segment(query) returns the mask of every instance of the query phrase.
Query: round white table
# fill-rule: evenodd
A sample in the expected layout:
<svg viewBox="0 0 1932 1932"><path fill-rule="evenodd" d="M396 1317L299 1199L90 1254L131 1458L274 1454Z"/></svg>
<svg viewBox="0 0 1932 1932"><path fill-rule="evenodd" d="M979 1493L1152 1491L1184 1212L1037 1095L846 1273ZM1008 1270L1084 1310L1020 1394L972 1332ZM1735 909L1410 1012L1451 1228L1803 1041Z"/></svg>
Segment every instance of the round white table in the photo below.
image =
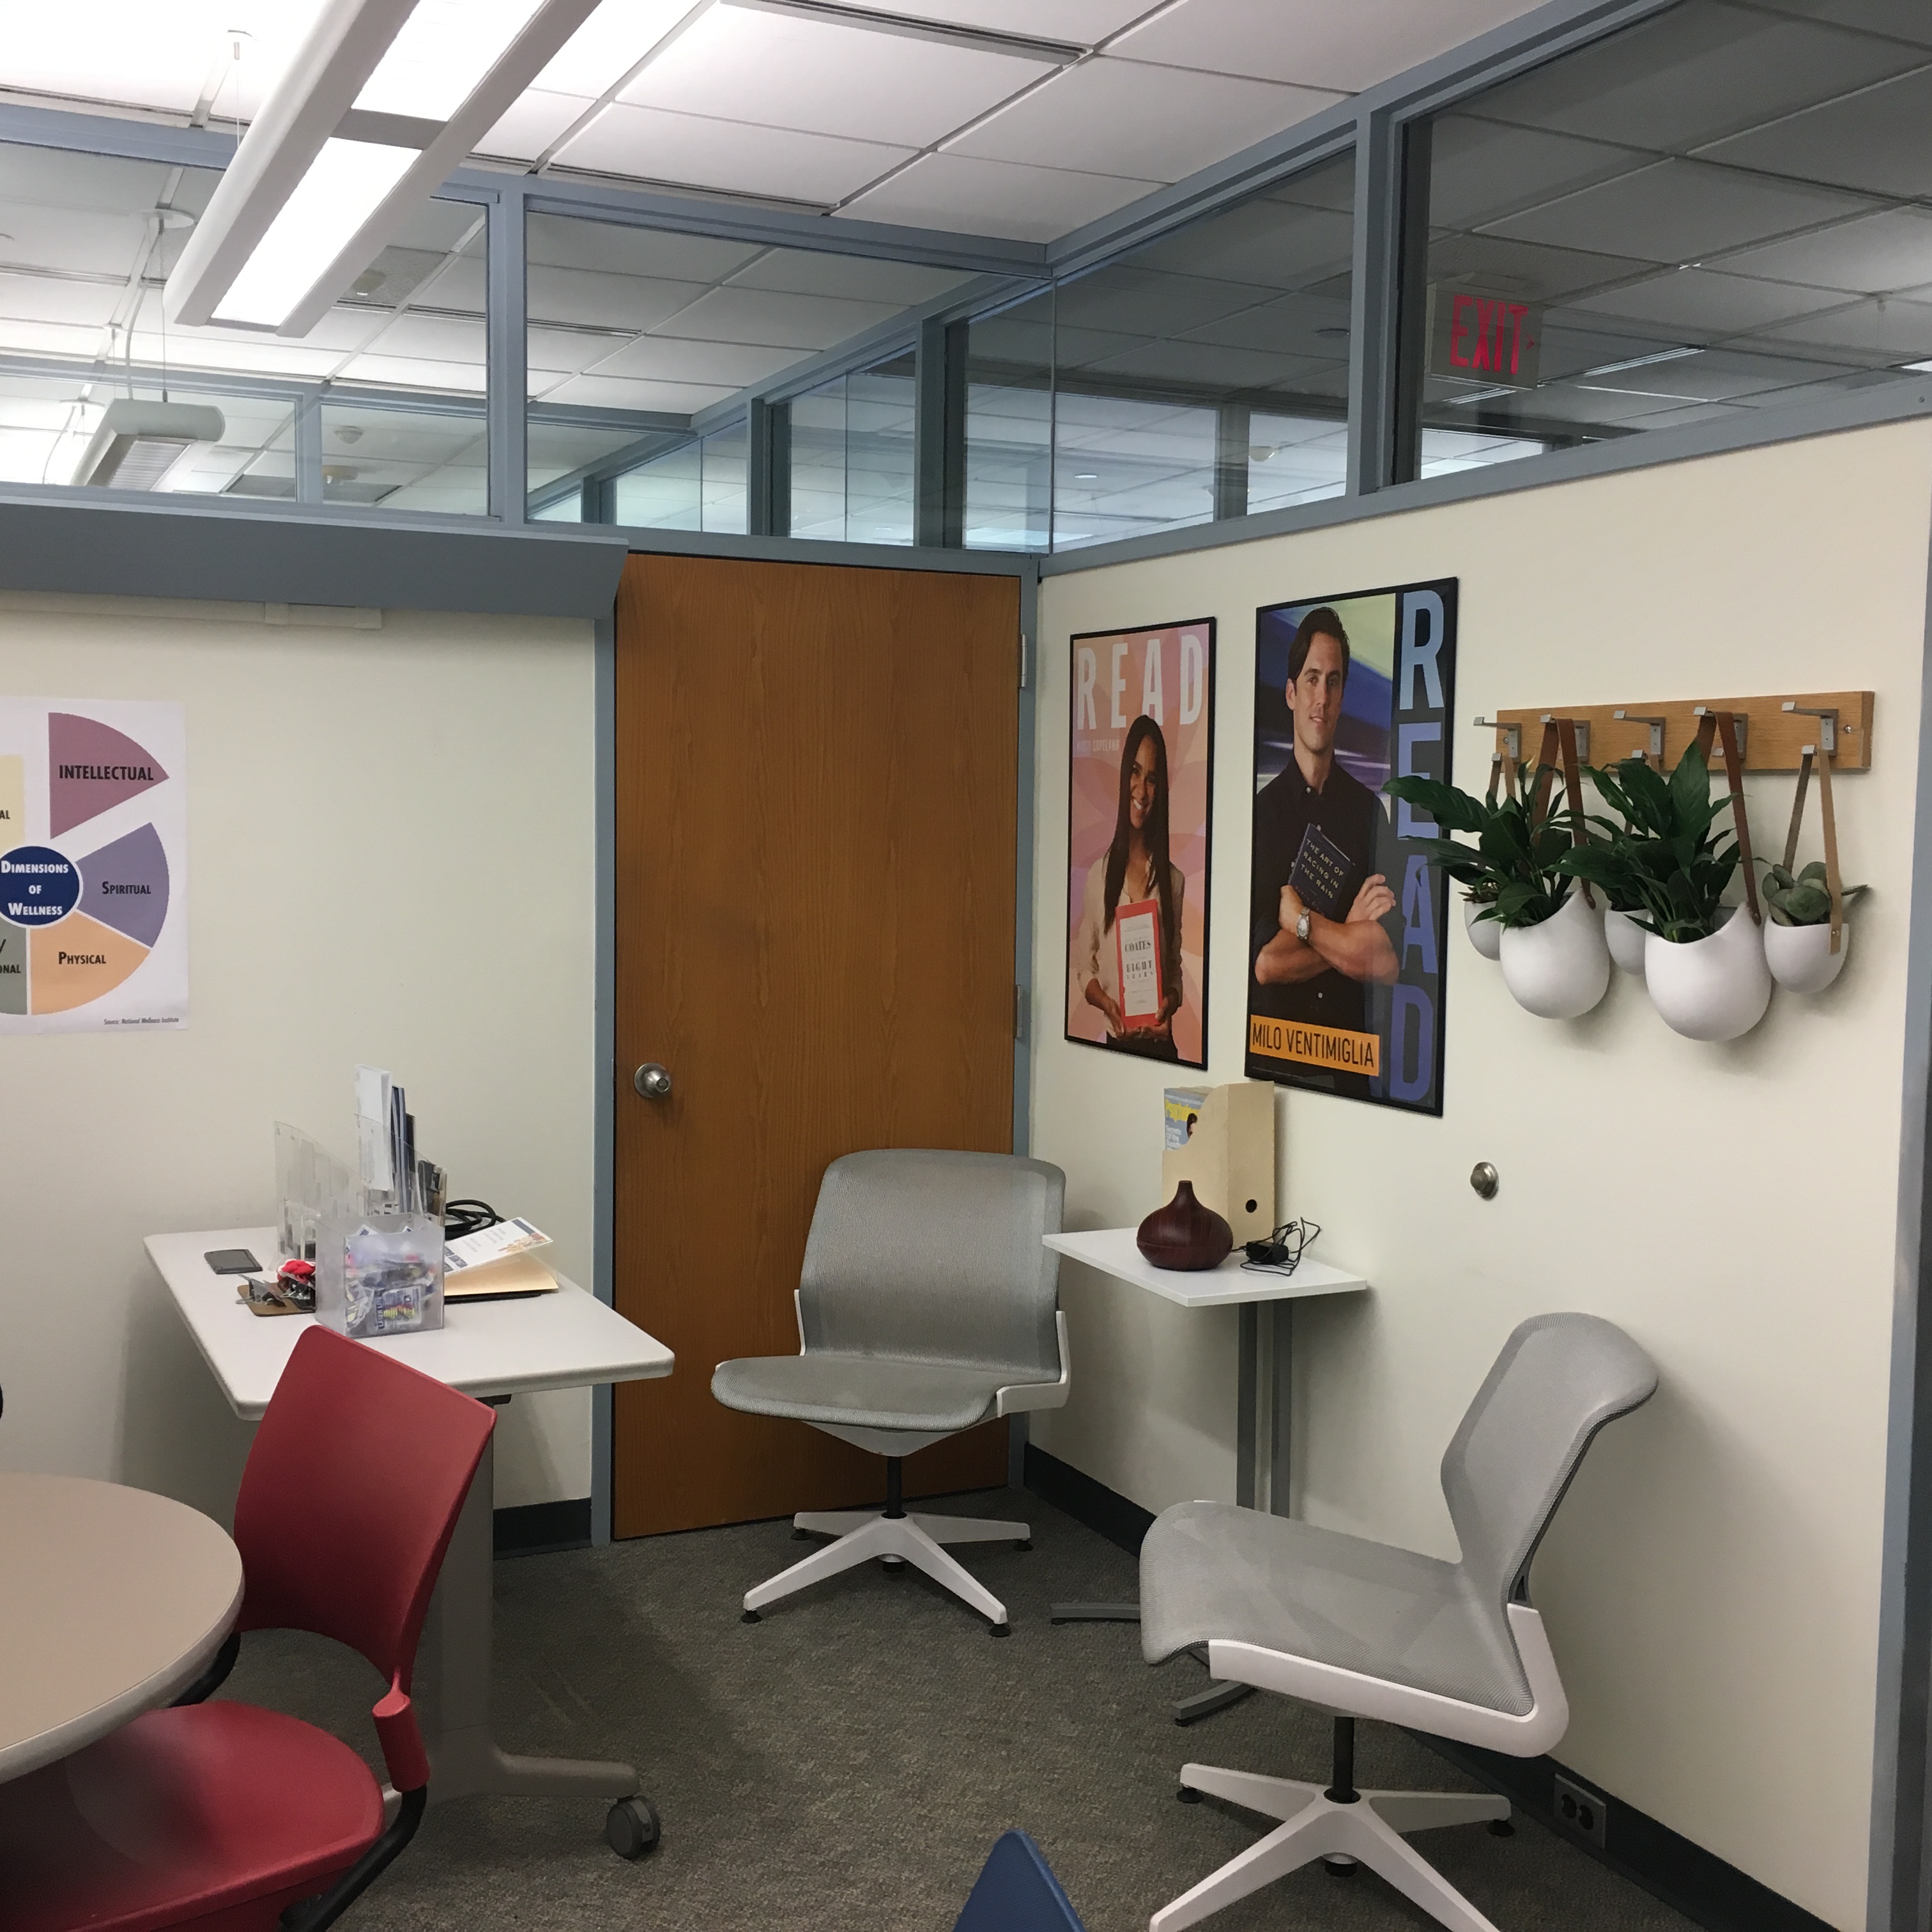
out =
<svg viewBox="0 0 1932 1932"><path fill-rule="evenodd" d="M209 1518L176 1501L129 1487L75 1477L0 1474L0 1781L16 1778L87 1745L145 1711L168 1702L196 1678L219 1648L238 1610L244 1586L240 1555L230 1536Z"/></svg>

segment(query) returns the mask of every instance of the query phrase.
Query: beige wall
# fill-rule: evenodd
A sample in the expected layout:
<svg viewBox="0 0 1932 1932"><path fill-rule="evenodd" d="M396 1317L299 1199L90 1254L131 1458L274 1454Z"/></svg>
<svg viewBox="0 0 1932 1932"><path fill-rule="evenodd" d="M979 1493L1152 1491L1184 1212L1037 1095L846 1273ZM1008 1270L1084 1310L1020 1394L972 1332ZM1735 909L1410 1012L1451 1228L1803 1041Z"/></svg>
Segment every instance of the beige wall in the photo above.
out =
<svg viewBox="0 0 1932 1932"><path fill-rule="evenodd" d="M1130 1223L1158 1201L1160 1070L1062 1040L1068 635L1212 614L1220 620L1209 1078L1241 1077L1255 608L1446 575L1462 584L1454 757L1466 784L1486 775L1490 739L1468 721L1499 708L1836 687L1876 689L1875 770L1838 788L1847 876L1874 884L1840 984L1814 1000L1780 993L1761 1027L1731 1046L1702 1046L1670 1034L1628 978L1585 1020L1551 1024L1522 1013L1458 932L1449 948L1445 1114L1437 1121L1303 1092L1280 1101L1285 1209L1323 1224L1323 1251L1366 1274L1372 1294L1304 1306L1297 1328L1297 1509L1316 1522L1454 1555L1436 1464L1460 1414L1510 1327L1540 1310L1585 1308L1623 1324L1660 1365L1658 1396L1599 1441L1558 1520L1534 1574L1574 1712L1562 1760L1840 1928L1862 1924L1872 1745L1883 1454L1899 1140L1906 917L1932 492L1932 425L1915 422L1048 580L1041 597L1034 1151L1066 1168L1071 1225ZM1075 1366L1070 1405L1033 1422L1036 1441L1148 1508L1233 1492L1234 1313L1184 1312L1069 1264L1062 1279ZM1792 782L1761 778L1749 787L1760 844L1781 842ZM1501 1192L1486 1205L1466 1182L1478 1159L1500 1168Z"/></svg>
<svg viewBox="0 0 1932 1932"><path fill-rule="evenodd" d="M556 1238L559 1266L588 1282L592 1226L593 933L592 653L588 622L382 614L380 628L264 623L262 605L197 605L0 595L0 691L13 696L173 699L187 708L191 1017L180 1033L25 1037L0 1042L0 1466L119 1477L226 1513L246 1443L143 1255L141 1237L157 1231L268 1222L273 1218L272 1122L285 1118L352 1156L352 1067L386 1065L407 1084L422 1148L449 1168L456 1190L529 1214ZM572 1392L518 1400L502 1412L497 1500L505 1504L589 1494L589 1400Z"/></svg>

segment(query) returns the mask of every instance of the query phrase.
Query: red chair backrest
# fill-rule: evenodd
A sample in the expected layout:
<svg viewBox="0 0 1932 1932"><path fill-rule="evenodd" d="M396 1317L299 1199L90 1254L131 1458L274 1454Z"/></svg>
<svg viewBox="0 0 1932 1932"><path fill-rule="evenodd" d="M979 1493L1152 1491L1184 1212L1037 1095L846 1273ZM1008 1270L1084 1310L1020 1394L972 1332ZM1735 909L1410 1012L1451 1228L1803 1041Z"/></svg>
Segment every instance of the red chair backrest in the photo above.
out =
<svg viewBox="0 0 1932 1932"><path fill-rule="evenodd" d="M260 1424L244 1471L236 1510L235 1538L243 1559L246 1587L239 1629L300 1628L347 1643L406 1691L431 1590L496 1418L493 1409L375 1349L317 1326L300 1336Z"/></svg>

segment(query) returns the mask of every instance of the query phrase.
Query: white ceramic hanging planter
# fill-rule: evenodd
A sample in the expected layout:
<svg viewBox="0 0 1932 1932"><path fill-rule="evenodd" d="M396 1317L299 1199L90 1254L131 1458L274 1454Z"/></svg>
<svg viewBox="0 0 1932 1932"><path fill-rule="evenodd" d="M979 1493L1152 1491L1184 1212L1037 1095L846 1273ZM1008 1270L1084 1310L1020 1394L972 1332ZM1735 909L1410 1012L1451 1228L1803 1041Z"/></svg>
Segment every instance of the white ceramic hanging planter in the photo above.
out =
<svg viewBox="0 0 1932 1932"><path fill-rule="evenodd" d="M1654 933L1646 937L1646 980L1652 1003L1668 1026L1687 1037L1712 1042L1738 1037L1759 1023L1768 1006L1773 982L1767 962L1765 932L1742 908L1727 908L1719 929L1702 940L1674 944Z"/></svg>
<svg viewBox="0 0 1932 1932"><path fill-rule="evenodd" d="M1648 934L1629 914L1606 906L1604 914L1605 934L1610 953L1616 967L1624 973L1641 976L1644 974L1645 944Z"/></svg>
<svg viewBox="0 0 1932 1932"><path fill-rule="evenodd" d="M1472 945L1481 956L1492 962L1498 959L1503 928L1497 920L1478 917L1486 908L1486 904L1465 898L1464 915L1466 929Z"/></svg>
<svg viewBox="0 0 1932 1932"><path fill-rule="evenodd" d="M1608 986L1611 964L1600 914L1586 900L1580 890L1573 890L1552 916L1533 926L1508 928L1502 934L1499 958L1506 986L1517 1003L1534 1015L1549 1018L1571 1018L1588 1012L1600 1002Z"/></svg>
<svg viewBox="0 0 1932 1932"><path fill-rule="evenodd" d="M1852 928L1848 920L1841 926L1839 950L1831 952L1829 923L1790 926L1767 921L1762 934L1769 974L1778 985L1795 992L1810 994L1822 991L1837 978L1848 956Z"/></svg>

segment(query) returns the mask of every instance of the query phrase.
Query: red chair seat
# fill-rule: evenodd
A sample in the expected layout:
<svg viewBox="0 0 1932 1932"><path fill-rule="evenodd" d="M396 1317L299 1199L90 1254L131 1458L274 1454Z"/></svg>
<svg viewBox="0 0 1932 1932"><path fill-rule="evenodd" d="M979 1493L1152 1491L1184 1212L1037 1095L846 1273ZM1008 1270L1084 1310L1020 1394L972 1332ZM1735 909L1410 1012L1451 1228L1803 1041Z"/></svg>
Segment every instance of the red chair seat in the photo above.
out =
<svg viewBox="0 0 1932 1932"><path fill-rule="evenodd" d="M200 1932L270 1932L285 1906L318 1892L355 1862L382 1832L384 1807L376 1779L358 1754L334 1736L292 1718L242 1702L213 1702L148 1712L75 1755L0 1786L0 1932L152 1932L163 1926L193 1925Z"/></svg>

